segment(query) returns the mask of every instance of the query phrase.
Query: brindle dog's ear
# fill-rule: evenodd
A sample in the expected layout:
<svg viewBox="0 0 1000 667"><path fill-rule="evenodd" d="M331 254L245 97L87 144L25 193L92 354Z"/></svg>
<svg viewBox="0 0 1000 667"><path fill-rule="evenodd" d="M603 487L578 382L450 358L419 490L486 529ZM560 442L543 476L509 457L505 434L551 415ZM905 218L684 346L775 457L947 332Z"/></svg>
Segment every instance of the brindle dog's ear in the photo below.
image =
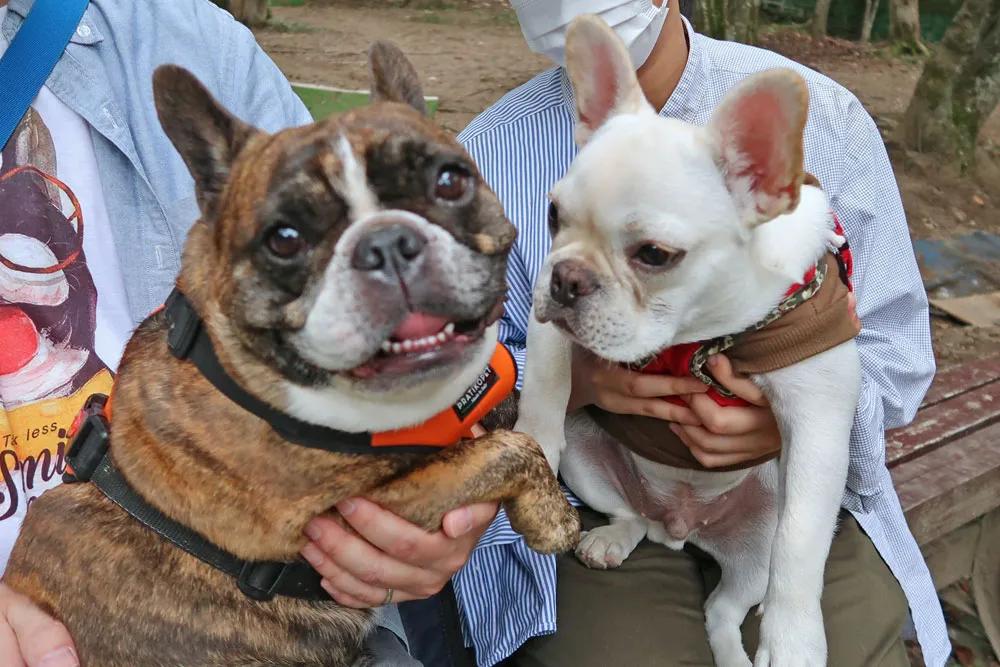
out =
<svg viewBox="0 0 1000 667"><path fill-rule="evenodd" d="M194 179L196 196L204 219L210 223L214 218L219 197L227 181L234 159L256 130L225 110L191 72L173 65L165 65L157 68L153 76L154 99L160 122L166 134L180 154Z"/></svg>
<svg viewBox="0 0 1000 667"><path fill-rule="evenodd" d="M414 67L399 48L390 41L377 41L369 48L369 62L372 80L371 85L371 102L389 101L407 104L426 116L426 109L420 79Z"/></svg>

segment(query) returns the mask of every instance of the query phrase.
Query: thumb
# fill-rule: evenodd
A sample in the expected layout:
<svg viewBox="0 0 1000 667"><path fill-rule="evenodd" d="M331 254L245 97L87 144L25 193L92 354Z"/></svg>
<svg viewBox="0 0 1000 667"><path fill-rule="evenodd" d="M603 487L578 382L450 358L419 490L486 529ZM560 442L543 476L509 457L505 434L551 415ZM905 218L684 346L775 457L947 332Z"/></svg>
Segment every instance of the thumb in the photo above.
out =
<svg viewBox="0 0 1000 667"><path fill-rule="evenodd" d="M71 638L65 626L43 612L26 598L12 591L9 587L0 585L0 656L5 664L25 664L29 667L79 667L79 661Z"/></svg>
<svg viewBox="0 0 1000 667"><path fill-rule="evenodd" d="M729 359L723 354L714 354L708 360L708 365L713 376L717 382L738 397L758 407L768 406L768 401L765 395L761 390L752 380L736 375Z"/></svg>
<svg viewBox="0 0 1000 667"><path fill-rule="evenodd" d="M474 531L482 534L494 519L499 510L499 504L495 502L481 503L455 509L447 513L442 522L442 530L449 538L456 539Z"/></svg>

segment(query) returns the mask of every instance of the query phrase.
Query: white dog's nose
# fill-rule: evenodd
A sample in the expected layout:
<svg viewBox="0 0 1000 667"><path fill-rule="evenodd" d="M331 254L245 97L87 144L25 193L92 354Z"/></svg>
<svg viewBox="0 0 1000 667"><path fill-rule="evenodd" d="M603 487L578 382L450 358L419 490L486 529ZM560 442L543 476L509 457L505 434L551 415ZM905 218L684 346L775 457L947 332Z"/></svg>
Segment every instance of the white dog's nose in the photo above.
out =
<svg viewBox="0 0 1000 667"><path fill-rule="evenodd" d="M550 294L553 300L565 307L573 307L579 298L590 295L599 288L599 283L595 272L581 262L570 259L559 261L553 268L550 283Z"/></svg>

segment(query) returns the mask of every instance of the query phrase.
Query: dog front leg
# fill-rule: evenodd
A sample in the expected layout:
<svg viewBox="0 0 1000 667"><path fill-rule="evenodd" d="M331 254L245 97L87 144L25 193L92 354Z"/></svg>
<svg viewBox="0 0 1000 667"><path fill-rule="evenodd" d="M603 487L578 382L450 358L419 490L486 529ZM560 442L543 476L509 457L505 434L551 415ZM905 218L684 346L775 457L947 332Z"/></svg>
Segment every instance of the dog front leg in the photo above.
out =
<svg viewBox="0 0 1000 667"><path fill-rule="evenodd" d="M824 582L824 572L845 487L849 460L849 440L860 389L861 370L855 344L851 341L791 367L770 373L761 379L761 384L770 401L782 433L783 449L780 461L778 524L772 549L768 586L763 605L760 640L754 667L824 667L827 663L827 646L820 603Z"/></svg>
<svg viewBox="0 0 1000 667"><path fill-rule="evenodd" d="M540 554L561 553L574 547L579 540L580 528L579 514L568 502L537 443L526 434L499 430L449 448L407 474L369 492L366 497L427 530L438 530L445 513L457 507L478 502L502 501L512 527L525 538L527 545Z"/></svg>
<svg viewBox="0 0 1000 667"><path fill-rule="evenodd" d="M721 568L721 580L707 599L705 606L706 628L716 667L751 667L752 663L743 645L741 627L750 609L762 602L766 593L773 541L777 519L776 493L778 470L777 462L768 462L752 473L760 482L759 491L746 497L739 508L732 508L740 514L739 524L728 533L712 534L707 539L698 535L692 541L715 559Z"/></svg>
<svg viewBox="0 0 1000 667"><path fill-rule="evenodd" d="M523 388L520 400L518 418L513 430L530 435L539 443L553 472L558 475L560 457L566 446L565 421L572 385L572 342L551 323L540 323L535 318L533 309L529 318Z"/></svg>

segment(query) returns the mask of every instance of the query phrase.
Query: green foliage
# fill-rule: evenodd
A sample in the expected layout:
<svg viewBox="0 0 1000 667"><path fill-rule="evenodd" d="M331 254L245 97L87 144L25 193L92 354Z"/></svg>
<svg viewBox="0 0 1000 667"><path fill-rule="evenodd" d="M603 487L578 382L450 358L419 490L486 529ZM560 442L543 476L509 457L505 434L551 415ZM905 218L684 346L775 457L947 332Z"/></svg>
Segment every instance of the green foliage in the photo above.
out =
<svg viewBox="0 0 1000 667"><path fill-rule="evenodd" d="M936 43L940 41L962 3L962 0L920 0L920 15L922 39L927 42ZM828 32L830 36L852 39L859 39L865 6L864 0L835 0L831 6L829 15ZM780 22L803 23L813 15L816 0L762 0L762 10L767 16ZM887 39L888 34L888 0L883 0L879 5L872 31L873 40Z"/></svg>

